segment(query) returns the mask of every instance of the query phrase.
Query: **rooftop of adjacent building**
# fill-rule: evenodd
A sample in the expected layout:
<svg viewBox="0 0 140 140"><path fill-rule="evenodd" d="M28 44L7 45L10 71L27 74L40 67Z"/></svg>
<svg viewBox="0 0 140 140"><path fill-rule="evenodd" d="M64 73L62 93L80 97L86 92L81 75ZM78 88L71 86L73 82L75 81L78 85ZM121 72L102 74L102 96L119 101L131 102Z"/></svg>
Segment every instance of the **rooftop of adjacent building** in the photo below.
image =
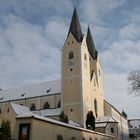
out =
<svg viewBox="0 0 140 140"><path fill-rule="evenodd" d="M4 90L0 90L0 102L4 102L8 101L17 100L30 98L37 97L48 96L58 94L62 93L61 92L61 80L54 80L56 81L52 81L44 82L39 84L29 85L31 86L26 86L19 88Z"/></svg>
<svg viewBox="0 0 140 140"><path fill-rule="evenodd" d="M128 124L129 128L130 129L140 129L140 119L131 119L129 120L128 121L129 126Z"/></svg>
<svg viewBox="0 0 140 140"><path fill-rule="evenodd" d="M119 123L115 121L117 120L115 120L110 116L104 116L102 117L97 117L96 120L96 127L98 128L102 127L100 128L107 127L108 123Z"/></svg>

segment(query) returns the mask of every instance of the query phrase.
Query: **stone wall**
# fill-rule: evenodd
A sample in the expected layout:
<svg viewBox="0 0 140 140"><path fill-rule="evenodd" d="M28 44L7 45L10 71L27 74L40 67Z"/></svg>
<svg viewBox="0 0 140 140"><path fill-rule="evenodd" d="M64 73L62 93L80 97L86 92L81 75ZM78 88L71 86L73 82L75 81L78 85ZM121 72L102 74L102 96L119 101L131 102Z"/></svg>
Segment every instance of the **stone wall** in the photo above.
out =
<svg viewBox="0 0 140 140"><path fill-rule="evenodd" d="M116 140L115 137L110 136L100 133L92 131L77 127L66 124L56 121L46 118L47 119L35 117L30 117L28 118L17 118L16 125L16 130L17 130L15 134L15 140L18 140L19 130L19 126L22 124L30 124L30 140L41 140L45 139L52 140Z"/></svg>

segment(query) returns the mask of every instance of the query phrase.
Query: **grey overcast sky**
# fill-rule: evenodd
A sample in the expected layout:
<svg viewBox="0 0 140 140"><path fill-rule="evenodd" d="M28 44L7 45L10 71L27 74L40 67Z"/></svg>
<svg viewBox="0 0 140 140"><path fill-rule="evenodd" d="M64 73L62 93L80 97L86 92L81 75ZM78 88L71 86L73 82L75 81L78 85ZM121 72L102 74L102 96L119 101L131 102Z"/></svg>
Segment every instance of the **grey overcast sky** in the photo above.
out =
<svg viewBox="0 0 140 140"><path fill-rule="evenodd" d="M0 89L6 89L13 88L22 86L56 79L60 79L61 58L61 54L60 50L63 46L67 35L73 11L73 0L0 0ZM77 8L83 32L86 34L88 24L90 25L93 36L93 38L100 56L103 69L104 90L105 98L108 101L121 111L123 110L128 114L128 118L140 118L140 97L136 97L128 95L127 86L127 76L130 70L140 69L140 0L76 0Z"/></svg>

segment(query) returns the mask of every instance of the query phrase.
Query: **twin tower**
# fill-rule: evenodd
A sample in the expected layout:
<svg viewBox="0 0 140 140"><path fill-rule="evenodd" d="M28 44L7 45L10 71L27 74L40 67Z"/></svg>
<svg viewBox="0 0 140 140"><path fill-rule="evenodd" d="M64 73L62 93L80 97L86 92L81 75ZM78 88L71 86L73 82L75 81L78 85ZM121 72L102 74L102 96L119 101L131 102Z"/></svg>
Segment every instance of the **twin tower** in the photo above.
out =
<svg viewBox="0 0 140 140"><path fill-rule="evenodd" d="M85 127L86 118L88 111L92 111L95 117L99 117L104 116L104 99L103 95L102 76L102 68L99 59L98 53L95 47L91 33L90 29L88 26L87 35L86 37L82 32L77 12L76 8L75 6L67 38L65 42L64 46L62 49L62 61L61 76L62 104L62 110L63 108L65 114L68 116L69 120L73 120L78 123L83 127Z"/></svg>

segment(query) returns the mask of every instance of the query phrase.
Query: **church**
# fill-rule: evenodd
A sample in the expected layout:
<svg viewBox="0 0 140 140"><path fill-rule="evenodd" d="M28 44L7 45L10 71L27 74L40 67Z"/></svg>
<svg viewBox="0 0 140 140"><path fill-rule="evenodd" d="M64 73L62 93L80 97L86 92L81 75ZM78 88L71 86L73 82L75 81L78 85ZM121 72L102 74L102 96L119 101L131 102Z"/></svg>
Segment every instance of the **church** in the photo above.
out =
<svg viewBox="0 0 140 140"><path fill-rule="evenodd" d="M4 119L10 121L11 131L12 138L16 140L37 140L41 139L66 140L111 140L128 140L128 122L126 117L121 113L112 105L104 99L103 83L102 74L102 67L99 56L99 52L95 46L90 28L89 26L86 34L83 34L80 23L76 7L75 6L73 13L72 18L65 43L61 50L61 79L23 87L15 89L4 90L0 90L0 128ZM95 121L95 128L91 125L87 123L87 119L89 114L91 114ZM3 136L1 131L0 136Z"/></svg>

